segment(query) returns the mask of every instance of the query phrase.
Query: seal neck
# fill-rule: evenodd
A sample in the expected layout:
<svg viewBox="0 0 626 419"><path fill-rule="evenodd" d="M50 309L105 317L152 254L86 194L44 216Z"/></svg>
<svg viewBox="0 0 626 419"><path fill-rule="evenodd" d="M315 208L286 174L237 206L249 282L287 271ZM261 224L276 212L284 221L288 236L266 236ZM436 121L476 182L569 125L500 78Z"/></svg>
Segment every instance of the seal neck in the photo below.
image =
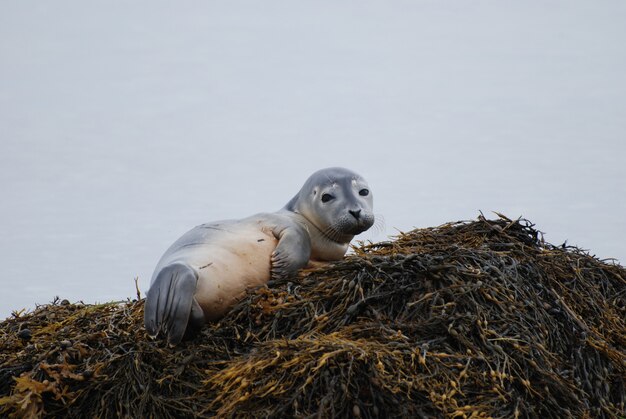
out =
<svg viewBox="0 0 626 419"><path fill-rule="evenodd" d="M286 207L282 210L293 219L305 227L309 235L311 243L311 260L324 261L341 260L347 251L350 242L354 236L341 234L334 237L328 235L313 222L301 213L296 210L290 210Z"/></svg>

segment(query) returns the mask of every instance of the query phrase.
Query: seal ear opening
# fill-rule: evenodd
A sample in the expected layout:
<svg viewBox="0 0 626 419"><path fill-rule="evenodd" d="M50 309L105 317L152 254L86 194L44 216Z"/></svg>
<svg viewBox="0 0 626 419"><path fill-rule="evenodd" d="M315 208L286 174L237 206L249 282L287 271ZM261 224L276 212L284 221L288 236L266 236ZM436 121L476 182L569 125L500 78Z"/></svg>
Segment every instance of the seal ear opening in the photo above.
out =
<svg viewBox="0 0 626 419"><path fill-rule="evenodd" d="M183 338L189 322L194 300L194 294L196 289L197 277L195 271L187 265L178 263L164 267L157 275L147 294L144 310L144 324L148 334L154 337L161 333L165 334L169 344L174 345L178 344Z"/></svg>

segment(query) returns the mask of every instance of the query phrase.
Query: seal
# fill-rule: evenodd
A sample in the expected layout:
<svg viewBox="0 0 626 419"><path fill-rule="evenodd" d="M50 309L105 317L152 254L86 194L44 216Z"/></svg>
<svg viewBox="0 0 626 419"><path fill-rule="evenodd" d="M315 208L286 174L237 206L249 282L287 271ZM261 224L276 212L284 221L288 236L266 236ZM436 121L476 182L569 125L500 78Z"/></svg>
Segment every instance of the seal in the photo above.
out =
<svg viewBox="0 0 626 419"><path fill-rule="evenodd" d="M219 221L200 225L187 232L169 247L156 266L146 298L144 316L145 327L150 336L164 335L170 345L177 345L184 337L196 334L205 323L218 320L246 295L247 290L265 284L270 280L291 277L300 269L309 265L339 260L343 258L353 237L374 225L373 196L366 181L359 175L345 168L328 168L316 172L308 178L298 193L279 211L272 213L260 213L244 219Z"/></svg>

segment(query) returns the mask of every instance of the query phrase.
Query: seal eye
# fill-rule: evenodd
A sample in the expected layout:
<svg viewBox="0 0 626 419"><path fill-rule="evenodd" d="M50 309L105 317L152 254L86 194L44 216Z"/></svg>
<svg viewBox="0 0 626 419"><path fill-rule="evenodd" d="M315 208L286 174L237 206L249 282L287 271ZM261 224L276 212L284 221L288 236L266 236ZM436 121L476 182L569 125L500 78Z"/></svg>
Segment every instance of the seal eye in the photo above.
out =
<svg viewBox="0 0 626 419"><path fill-rule="evenodd" d="M329 194L323 194L321 198L321 201L324 203L328 202L334 199L334 196L333 196Z"/></svg>
<svg viewBox="0 0 626 419"><path fill-rule="evenodd" d="M359 191L359 195L364 196L370 195L369 194L369 190L367 189L362 189Z"/></svg>

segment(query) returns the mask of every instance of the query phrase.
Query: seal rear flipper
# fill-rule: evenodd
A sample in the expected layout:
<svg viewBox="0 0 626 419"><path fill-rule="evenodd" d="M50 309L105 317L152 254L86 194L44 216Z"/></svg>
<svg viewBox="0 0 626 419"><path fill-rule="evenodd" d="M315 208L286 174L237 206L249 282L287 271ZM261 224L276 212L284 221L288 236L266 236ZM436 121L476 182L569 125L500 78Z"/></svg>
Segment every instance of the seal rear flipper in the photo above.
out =
<svg viewBox="0 0 626 419"><path fill-rule="evenodd" d="M196 337L200 332L202 328L206 322L202 308L201 308L195 297L192 300L192 304L191 311L188 323L187 328L184 335L183 340L187 340Z"/></svg>
<svg viewBox="0 0 626 419"><path fill-rule="evenodd" d="M197 276L194 270L186 264L177 263L166 266L160 270L147 293L144 311L144 322L147 332L153 337L163 331L169 344L176 345L182 340L188 325L194 301L194 295L196 288Z"/></svg>

